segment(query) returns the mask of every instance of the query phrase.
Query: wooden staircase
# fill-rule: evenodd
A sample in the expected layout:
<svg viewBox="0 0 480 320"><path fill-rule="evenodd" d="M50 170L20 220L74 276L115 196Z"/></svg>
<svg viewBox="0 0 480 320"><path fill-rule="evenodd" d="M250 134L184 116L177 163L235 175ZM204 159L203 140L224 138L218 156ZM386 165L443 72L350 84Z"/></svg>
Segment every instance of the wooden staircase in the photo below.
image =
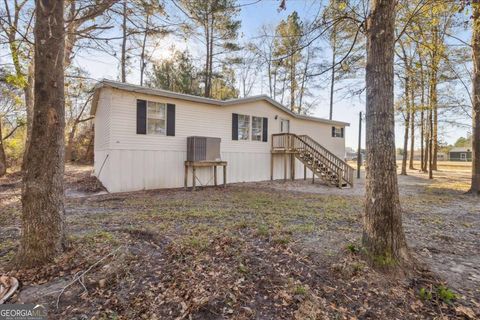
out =
<svg viewBox="0 0 480 320"><path fill-rule="evenodd" d="M290 133L272 134L272 155L282 153L286 155L290 154L293 160L295 158L302 162L304 166L313 172L313 180L316 175L328 184L334 186L341 188L349 185L353 188L353 181L354 169L341 159L335 155L316 141L307 135L298 135ZM291 163L291 170L294 170L294 162L292 159ZM272 171L273 169L273 157L272 159ZM285 172L286 174L286 165Z"/></svg>

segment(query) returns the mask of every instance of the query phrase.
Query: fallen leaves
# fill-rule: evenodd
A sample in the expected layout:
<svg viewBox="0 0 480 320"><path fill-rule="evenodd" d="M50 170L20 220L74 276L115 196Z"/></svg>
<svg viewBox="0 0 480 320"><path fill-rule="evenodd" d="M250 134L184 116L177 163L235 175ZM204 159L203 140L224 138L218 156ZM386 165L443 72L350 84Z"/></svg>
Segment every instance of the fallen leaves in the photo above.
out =
<svg viewBox="0 0 480 320"><path fill-rule="evenodd" d="M458 306L455 306L455 310L457 314L457 315L464 316L469 319L478 319L477 316L474 311L470 308L465 306L460 305L456 305Z"/></svg>

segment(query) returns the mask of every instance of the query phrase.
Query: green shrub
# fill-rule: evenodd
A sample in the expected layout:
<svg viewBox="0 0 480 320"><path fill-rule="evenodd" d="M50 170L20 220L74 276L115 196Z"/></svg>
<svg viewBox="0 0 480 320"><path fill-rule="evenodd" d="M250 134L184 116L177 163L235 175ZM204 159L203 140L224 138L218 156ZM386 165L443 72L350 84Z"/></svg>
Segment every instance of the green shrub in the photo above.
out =
<svg viewBox="0 0 480 320"><path fill-rule="evenodd" d="M457 295L451 290L447 287L442 285L437 288L437 290L438 298L446 303L450 304L451 302L457 298Z"/></svg>

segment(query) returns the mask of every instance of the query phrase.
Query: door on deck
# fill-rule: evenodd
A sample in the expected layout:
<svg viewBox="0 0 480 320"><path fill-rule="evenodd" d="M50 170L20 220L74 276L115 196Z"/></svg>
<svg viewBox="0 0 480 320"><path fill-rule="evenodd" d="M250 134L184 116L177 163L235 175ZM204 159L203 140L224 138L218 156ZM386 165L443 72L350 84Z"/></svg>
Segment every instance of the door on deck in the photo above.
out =
<svg viewBox="0 0 480 320"><path fill-rule="evenodd" d="M290 124L289 120L285 119L280 119L280 132L283 133L289 133L290 131Z"/></svg>

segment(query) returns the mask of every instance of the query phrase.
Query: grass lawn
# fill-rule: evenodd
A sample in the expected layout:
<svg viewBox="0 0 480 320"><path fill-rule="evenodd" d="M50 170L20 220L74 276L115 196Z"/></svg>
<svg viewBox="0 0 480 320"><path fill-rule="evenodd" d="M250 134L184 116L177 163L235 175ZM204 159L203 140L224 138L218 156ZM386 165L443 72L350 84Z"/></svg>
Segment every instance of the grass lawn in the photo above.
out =
<svg viewBox="0 0 480 320"><path fill-rule="evenodd" d="M363 182L359 180L354 189L341 190L305 181L248 183L230 185L226 188L207 188L194 192L179 190L161 190L116 194L98 194L95 180L89 177L90 167L67 167L67 193L66 216L69 244L67 251L51 265L31 270L16 270L12 263L18 244L20 228L20 187L18 174L0 180L0 272L16 276L22 283L22 288L11 302L48 303L52 319L59 319L253 319L396 319L466 318L479 311L480 285L480 207L478 200L462 194L468 187L468 172L440 171L432 182L416 171L400 179L405 228L409 245L423 268L408 278L381 275L367 266L360 257L361 219L363 208Z"/></svg>

